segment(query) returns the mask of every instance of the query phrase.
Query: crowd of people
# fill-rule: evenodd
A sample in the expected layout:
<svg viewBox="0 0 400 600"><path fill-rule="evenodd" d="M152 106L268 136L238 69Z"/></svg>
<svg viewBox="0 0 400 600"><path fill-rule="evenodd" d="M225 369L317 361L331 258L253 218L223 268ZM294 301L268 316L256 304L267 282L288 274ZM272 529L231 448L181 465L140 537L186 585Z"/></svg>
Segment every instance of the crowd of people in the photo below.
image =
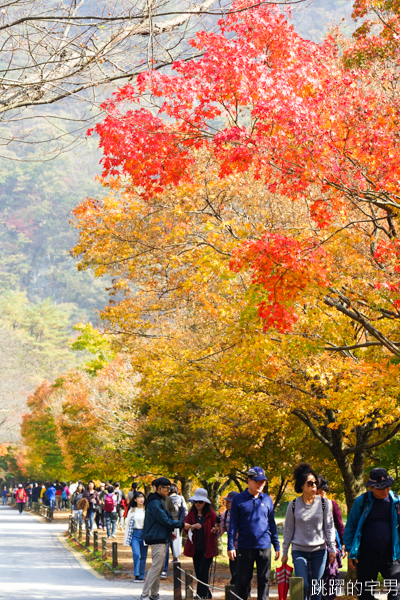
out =
<svg viewBox="0 0 400 600"><path fill-rule="evenodd" d="M372 600L379 572L383 577L389 600L393 600L400 590L400 499L391 489L394 481L383 468L372 469L366 485L370 490L356 499L344 527L339 505L329 497L329 485L325 477L316 474L309 464L303 462L294 470L294 488L297 495L287 506L281 551L271 496L263 492L267 479L264 470L256 465L247 472L247 488L242 492L231 491L225 498L226 509L220 517L213 509L206 490L199 487L189 500L191 504L189 508L176 485L167 478L159 477L152 482L153 490L146 498L134 482L127 496L118 482L106 482L96 486L92 480L86 485L80 481L68 486L65 482L19 485L9 492L5 486L2 492L3 504L13 494L21 513L25 503L37 501L46 503L54 510L71 509L76 520L92 534L94 526L107 532L107 538L114 538L117 526L124 534L123 545L132 548L134 581L143 584L140 600L158 600L160 580L167 577L170 549L174 563L182 553L182 533L187 534L182 554L192 558L197 584L197 599L211 599L210 570L218 551L218 540L225 532L228 537L228 552L231 580L237 599L247 600L250 595L254 564L257 572L257 600L268 600L273 546L276 559L287 565L290 546L295 575L303 579L305 600L321 600L322 596L332 600L339 595L343 583L339 573L343 558L349 556L349 566L356 569L357 579L355 590L361 600ZM151 565L146 574L148 546L151 546Z"/></svg>

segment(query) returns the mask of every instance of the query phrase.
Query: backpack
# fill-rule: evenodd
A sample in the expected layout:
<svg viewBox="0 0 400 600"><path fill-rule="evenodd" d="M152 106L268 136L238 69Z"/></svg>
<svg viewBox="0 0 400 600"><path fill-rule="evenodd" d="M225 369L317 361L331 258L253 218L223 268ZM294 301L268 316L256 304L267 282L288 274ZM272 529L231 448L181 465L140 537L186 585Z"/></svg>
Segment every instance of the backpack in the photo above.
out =
<svg viewBox="0 0 400 600"><path fill-rule="evenodd" d="M24 498L24 491L21 489L20 489L17 494L17 498L20 500L23 500Z"/></svg>
<svg viewBox="0 0 400 600"><path fill-rule="evenodd" d="M67 500L67 495L65 491L65 489L62 493L61 497L63 500Z"/></svg>
<svg viewBox="0 0 400 600"><path fill-rule="evenodd" d="M104 512L110 513L113 512L113 511L115 507L114 499L112 495L106 494L104 498Z"/></svg>

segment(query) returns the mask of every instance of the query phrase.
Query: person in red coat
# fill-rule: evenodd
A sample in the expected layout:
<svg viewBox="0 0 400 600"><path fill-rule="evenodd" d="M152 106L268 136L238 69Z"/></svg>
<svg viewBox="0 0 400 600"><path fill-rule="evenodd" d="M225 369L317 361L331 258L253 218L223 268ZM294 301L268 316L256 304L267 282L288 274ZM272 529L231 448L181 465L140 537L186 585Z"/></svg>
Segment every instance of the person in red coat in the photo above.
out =
<svg viewBox="0 0 400 600"><path fill-rule="evenodd" d="M193 497L188 500L194 503L191 509L185 519L185 529L188 535L184 550L184 556L192 557L196 576L198 580L197 587L197 596L201 599L209 599L213 597L208 586L209 576L209 571L214 557L218 552L218 535L219 527L216 525L217 517L216 513L211 509L211 504L205 489L199 487L196 491Z"/></svg>
<svg viewBox="0 0 400 600"><path fill-rule="evenodd" d="M16 494L16 498L18 506L19 513L21 514L23 510L24 506L27 501L27 496L22 484L19 484L18 487Z"/></svg>

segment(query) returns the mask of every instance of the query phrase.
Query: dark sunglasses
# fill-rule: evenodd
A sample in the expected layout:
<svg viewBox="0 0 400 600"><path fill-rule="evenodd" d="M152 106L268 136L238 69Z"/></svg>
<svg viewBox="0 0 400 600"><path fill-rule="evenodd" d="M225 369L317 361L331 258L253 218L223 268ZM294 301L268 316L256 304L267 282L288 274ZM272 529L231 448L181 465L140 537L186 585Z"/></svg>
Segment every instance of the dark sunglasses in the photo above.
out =
<svg viewBox="0 0 400 600"><path fill-rule="evenodd" d="M202 504L205 502L203 501L195 501L195 504Z"/></svg>
<svg viewBox="0 0 400 600"><path fill-rule="evenodd" d="M317 486L317 482L315 481L307 481L306 484L309 488L312 488Z"/></svg>

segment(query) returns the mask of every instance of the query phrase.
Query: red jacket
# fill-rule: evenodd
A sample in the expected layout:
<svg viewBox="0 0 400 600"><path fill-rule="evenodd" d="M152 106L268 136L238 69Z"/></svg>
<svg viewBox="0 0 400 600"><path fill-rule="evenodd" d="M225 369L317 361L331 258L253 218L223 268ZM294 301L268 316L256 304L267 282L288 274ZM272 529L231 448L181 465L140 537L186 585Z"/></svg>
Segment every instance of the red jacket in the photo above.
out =
<svg viewBox="0 0 400 600"><path fill-rule="evenodd" d="M211 530L215 525L217 516L213 510L210 510L205 516L203 524L205 537L205 558L212 558L218 554L218 550L217 535L212 533ZM197 531L196 528L193 532L193 543L187 538L184 549L184 556L193 557L196 549L196 539ZM185 518L185 523L189 523L191 525L195 524L195 513L192 509Z"/></svg>
<svg viewBox="0 0 400 600"><path fill-rule="evenodd" d="M23 488L19 488L16 493L16 494L17 503L23 503L27 502L27 496L25 491ZM19 494L21 490L23 493L23 499L19 499Z"/></svg>

